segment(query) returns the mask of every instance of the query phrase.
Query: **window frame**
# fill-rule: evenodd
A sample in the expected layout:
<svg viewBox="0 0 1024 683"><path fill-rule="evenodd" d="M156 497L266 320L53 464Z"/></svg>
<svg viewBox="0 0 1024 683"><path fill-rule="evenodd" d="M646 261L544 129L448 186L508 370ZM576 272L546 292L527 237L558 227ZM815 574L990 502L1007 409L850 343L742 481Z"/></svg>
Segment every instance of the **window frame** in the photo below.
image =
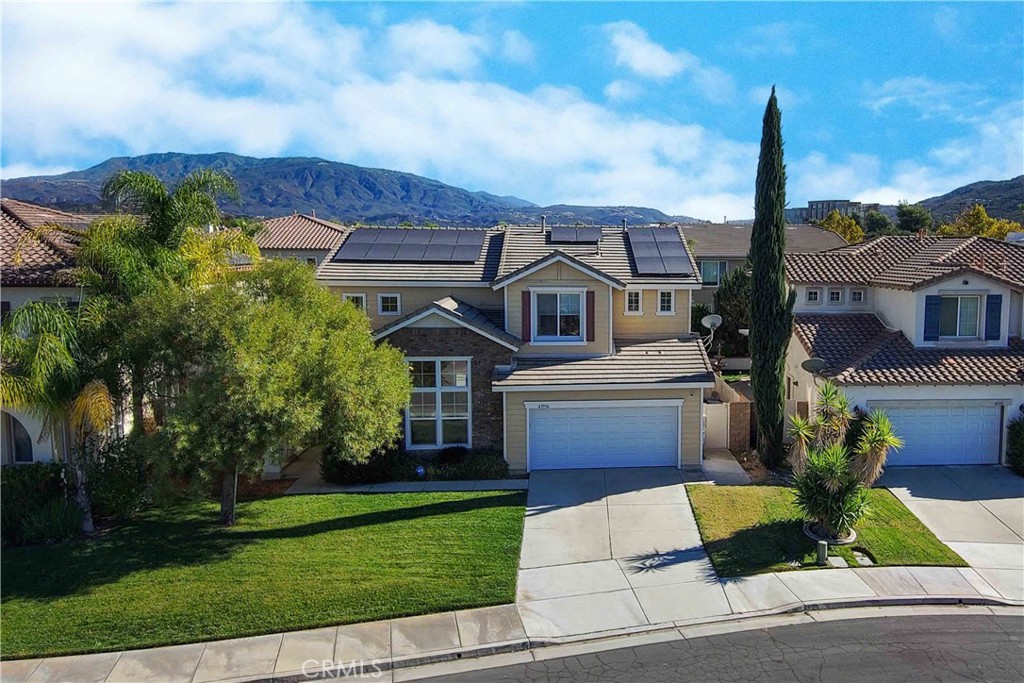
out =
<svg viewBox="0 0 1024 683"><path fill-rule="evenodd" d="M844 289L842 288L828 288L827 293L827 304L835 306L845 304ZM838 299L834 301L832 299L832 294L838 294Z"/></svg>
<svg viewBox="0 0 1024 683"><path fill-rule="evenodd" d="M850 293L850 303L856 305L865 303L866 299L866 291L862 288L851 288ZM855 300L855 296L859 295L859 300Z"/></svg>
<svg viewBox="0 0 1024 683"><path fill-rule="evenodd" d="M365 313L367 309L366 302L366 293L353 292L349 293L342 293L342 301L352 301L355 299L359 299L362 301L362 305L354 304L357 308Z"/></svg>
<svg viewBox="0 0 1024 683"><path fill-rule="evenodd" d="M586 315L586 287L538 287L530 288L531 300L531 344L540 345L586 345L587 320ZM558 296L557 305L560 310L560 295L577 295L579 299L580 334L572 337L559 335L555 336L539 334L538 315L538 297L542 294L554 294ZM558 317L560 327L561 312Z"/></svg>
<svg viewBox="0 0 1024 683"><path fill-rule="evenodd" d="M703 286L712 287L718 287L724 274L728 271L728 262L723 260L698 260L697 266L701 276ZM715 281L711 282L704 278L704 272L703 268L705 263L713 263L717 265L717 273Z"/></svg>
<svg viewBox="0 0 1024 683"><path fill-rule="evenodd" d="M306 265L313 268L317 268L319 264L317 257L306 257L305 260Z"/></svg>
<svg viewBox="0 0 1024 683"><path fill-rule="evenodd" d="M433 394L435 402L435 413L433 418L413 418L408 405L404 413L405 449L410 450L427 451L460 446L472 449L473 434L472 357L464 356L438 356L434 357L407 357L405 360L411 371L411 365L415 362L434 362L435 385L431 387L412 387L412 394ZM455 421L466 420L466 441L458 443L444 443L443 432L445 417L442 413L442 398L443 394L465 394L467 398L467 408L465 417L449 415L448 420ZM442 383L442 366L443 362L466 362L466 387L445 387ZM435 444L412 444L412 421L426 422L432 420L435 425Z"/></svg>
<svg viewBox="0 0 1024 683"><path fill-rule="evenodd" d="M942 326L941 303L940 303L939 326L939 340L944 341L957 341L978 340L982 339L982 296L978 294L945 294L940 296L940 300L951 299L957 299L956 334L954 335L943 334ZM975 334L971 335L961 335L961 310L963 299L973 299L977 301L976 313L974 322L975 326Z"/></svg>
<svg viewBox="0 0 1024 683"><path fill-rule="evenodd" d="M805 300L807 304L812 305L820 305L822 302L822 288L807 288L805 295ZM817 298L814 300L811 299L811 296L812 292Z"/></svg>
<svg viewBox="0 0 1024 683"><path fill-rule="evenodd" d="M662 316L674 316L676 313L676 291L671 289L669 290L657 290L657 315ZM662 294L669 294L670 298L670 307L667 311L662 309Z"/></svg>
<svg viewBox="0 0 1024 683"><path fill-rule="evenodd" d="M377 308L378 316L397 316L401 315L402 307L402 303L401 294L397 292L382 292L377 294ZM386 297L395 297L397 304L397 311L384 311L383 306L385 296Z"/></svg>
<svg viewBox="0 0 1024 683"><path fill-rule="evenodd" d="M630 290L628 289L624 291L624 307L623 314L627 316L643 316L643 290ZM630 295L636 295L638 307L634 312L630 310Z"/></svg>

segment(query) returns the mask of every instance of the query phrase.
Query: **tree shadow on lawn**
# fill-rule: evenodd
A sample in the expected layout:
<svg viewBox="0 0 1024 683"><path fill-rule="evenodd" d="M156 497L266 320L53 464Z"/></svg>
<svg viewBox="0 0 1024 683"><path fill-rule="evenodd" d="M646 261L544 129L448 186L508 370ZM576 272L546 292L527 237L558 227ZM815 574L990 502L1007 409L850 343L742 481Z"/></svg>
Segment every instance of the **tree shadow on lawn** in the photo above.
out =
<svg viewBox="0 0 1024 683"><path fill-rule="evenodd" d="M524 493L514 492L504 494L382 510L347 516L343 516L287 527L260 529L226 528L217 523L216 514L198 515L185 509L167 508L114 530L105 536L50 546L6 548L2 556L3 600L15 598L44 600L70 596L122 579L130 574L172 567L196 566L225 560L252 543L271 540L312 538L322 534L439 516L452 515L491 508L524 506ZM244 526L244 509L239 516Z"/></svg>
<svg viewBox="0 0 1024 683"><path fill-rule="evenodd" d="M730 577L776 571L794 562L803 563L815 550L815 543L802 532L803 520L778 520L738 530L726 538L706 541L704 545L720 577Z"/></svg>

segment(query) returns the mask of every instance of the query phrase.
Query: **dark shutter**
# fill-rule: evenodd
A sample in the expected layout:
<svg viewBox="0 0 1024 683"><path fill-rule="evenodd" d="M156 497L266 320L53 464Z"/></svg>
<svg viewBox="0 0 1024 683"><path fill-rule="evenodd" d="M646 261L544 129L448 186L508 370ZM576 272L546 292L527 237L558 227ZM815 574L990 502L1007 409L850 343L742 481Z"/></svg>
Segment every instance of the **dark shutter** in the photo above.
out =
<svg viewBox="0 0 1024 683"><path fill-rule="evenodd" d="M532 317L531 310L531 293L528 291L522 291L522 339L525 341L531 341L531 321Z"/></svg>
<svg viewBox="0 0 1024 683"><path fill-rule="evenodd" d="M595 291L586 291L586 341L591 342L595 341Z"/></svg>
<svg viewBox="0 0 1024 683"><path fill-rule="evenodd" d="M10 302L5 301L0 303L0 320L6 319L6 317L10 314L11 308Z"/></svg>
<svg viewBox="0 0 1024 683"><path fill-rule="evenodd" d="M1001 333L1001 314L1002 296L990 294L986 298L985 329L984 340L999 340Z"/></svg>
<svg viewBox="0 0 1024 683"><path fill-rule="evenodd" d="M939 339L941 304L941 297L936 295L926 296L925 307L924 336L924 341L936 341Z"/></svg>

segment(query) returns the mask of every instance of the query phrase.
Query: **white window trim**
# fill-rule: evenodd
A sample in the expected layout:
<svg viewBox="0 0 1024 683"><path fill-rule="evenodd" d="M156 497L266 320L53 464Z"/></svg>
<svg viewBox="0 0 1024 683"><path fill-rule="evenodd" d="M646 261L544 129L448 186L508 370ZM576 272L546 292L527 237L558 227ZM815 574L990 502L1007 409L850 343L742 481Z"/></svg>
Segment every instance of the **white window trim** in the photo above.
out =
<svg viewBox="0 0 1024 683"><path fill-rule="evenodd" d="M397 292L382 292L377 294L377 301L378 305L377 310L379 316L396 316L401 315L402 305L401 294ZM384 297L396 297L398 305L397 308L398 310L394 312L384 312L382 306Z"/></svg>
<svg viewBox="0 0 1024 683"><path fill-rule="evenodd" d="M408 357L404 360L407 364L417 361L424 362L435 361L435 376L438 383L437 387L412 388L412 393L433 393L435 397L435 422L437 426L435 445L412 445L411 440L411 420L408 409L404 413L405 445L406 450L420 451L438 450L444 448L462 446L472 449L473 428L472 357L464 357L439 356L435 357ZM450 444L436 445L442 439L443 431L441 408L441 394L447 392L451 393L464 392L468 395L467 416L467 442L462 444ZM467 363L467 387L440 387L441 377L441 365L442 361L463 361Z"/></svg>
<svg viewBox="0 0 1024 683"><path fill-rule="evenodd" d="M350 301L356 298L361 298L362 302L362 309L365 313L367 309L366 300L366 293L353 292L351 293L342 293L342 301Z"/></svg>
<svg viewBox="0 0 1024 683"><path fill-rule="evenodd" d="M854 288L850 290L850 303L856 305L865 303L866 299L866 291L861 288ZM854 301L854 295L858 293L861 297L859 301Z"/></svg>
<svg viewBox="0 0 1024 683"><path fill-rule="evenodd" d="M658 290L657 295L657 316L674 316L676 313L676 296L674 290ZM662 293L669 293L671 298L670 310L666 311L662 310L661 304Z"/></svg>
<svg viewBox="0 0 1024 683"><path fill-rule="evenodd" d="M531 345L556 345L560 346L583 345L589 344L586 340L587 321L586 316L586 287L530 287L531 297ZM537 312L538 314L537 293L552 294L578 294L580 298L580 338L568 338L545 336L538 336Z"/></svg>
<svg viewBox="0 0 1024 683"><path fill-rule="evenodd" d="M822 288L809 288L806 290L805 299L806 303L810 305L820 305L822 302ZM817 300L812 301L810 297L812 292L817 294Z"/></svg>
<svg viewBox="0 0 1024 683"><path fill-rule="evenodd" d="M844 304L844 289L840 288L829 288L827 291L827 304L835 306ZM832 293L838 293L839 297L837 301L832 301Z"/></svg>
<svg viewBox="0 0 1024 683"><path fill-rule="evenodd" d="M643 291L641 290L627 289L624 293L624 306L623 315L628 316L643 316ZM630 294L636 294L639 299L639 309L636 311L629 311L629 298Z"/></svg>
<svg viewBox="0 0 1024 683"><path fill-rule="evenodd" d="M940 319L940 334L939 339L943 341L950 341L981 340L983 337L983 321L982 296L977 294L940 294L940 298L957 298L957 335L941 335L941 316ZM966 298L972 298L978 301L976 321L976 333L973 335L960 335L960 309L962 300Z"/></svg>

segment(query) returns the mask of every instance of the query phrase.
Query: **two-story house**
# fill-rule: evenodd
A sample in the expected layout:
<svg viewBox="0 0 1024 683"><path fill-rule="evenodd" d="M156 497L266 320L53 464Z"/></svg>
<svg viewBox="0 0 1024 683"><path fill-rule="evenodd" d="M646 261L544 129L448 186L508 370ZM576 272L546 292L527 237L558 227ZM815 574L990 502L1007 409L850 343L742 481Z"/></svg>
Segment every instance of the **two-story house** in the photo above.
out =
<svg viewBox="0 0 1024 683"><path fill-rule="evenodd" d="M683 232L675 228L582 228L523 226L483 230L380 228L349 228L339 249L318 269L318 278L334 292L365 310L377 337L405 351L413 381L413 395L405 417L405 447L432 451L449 445L488 446L502 450L513 471L561 468L668 465L699 466L702 460L704 392L713 387L713 374L701 340L689 334L690 297L702 284Z"/></svg>
<svg viewBox="0 0 1024 683"><path fill-rule="evenodd" d="M786 260L787 280L796 287L795 332L787 355L787 400L812 402L820 377L832 378L860 409L884 408L907 445L890 458L890 465L999 463L1006 454L1006 424L1024 411L1024 344L1021 340L1024 303L1024 246L982 238L944 238L921 236L888 236L818 254L790 254ZM822 360L824 368L812 375L802 366L810 357Z"/></svg>
<svg viewBox="0 0 1024 683"><path fill-rule="evenodd" d="M748 256L752 232L752 223L738 224L698 224L686 226L686 237L696 259L703 286L692 294L694 303L702 303L713 307L715 292L726 273L744 264ZM847 242L836 233L808 224L786 224L786 253L791 254L820 252L846 246Z"/></svg>
<svg viewBox="0 0 1024 683"><path fill-rule="evenodd" d="M30 301L60 301L73 304L81 300L81 290L68 284L62 276L73 267L74 245L54 235L35 237L30 234L34 228L55 224L81 228L86 223L82 217L60 211L15 200L5 198L0 201L3 210L0 219L0 304L3 317ZM0 449L3 465L52 460L60 444L53 444L44 430L43 420L36 416L4 406L0 414Z"/></svg>

